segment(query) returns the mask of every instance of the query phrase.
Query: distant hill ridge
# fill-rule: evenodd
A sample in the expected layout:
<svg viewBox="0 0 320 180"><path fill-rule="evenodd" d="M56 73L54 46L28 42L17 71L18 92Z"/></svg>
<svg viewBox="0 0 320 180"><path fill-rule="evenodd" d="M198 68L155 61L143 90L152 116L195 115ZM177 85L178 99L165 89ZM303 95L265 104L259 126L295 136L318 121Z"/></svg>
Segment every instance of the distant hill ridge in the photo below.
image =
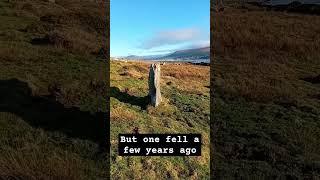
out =
<svg viewBox="0 0 320 180"><path fill-rule="evenodd" d="M209 60L210 52L210 47L203 47L205 48L188 49L176 51L172 53L168 54L157 55L141 56L131 55L124 58L127 59L151 59L149 60L156 59L182 59L187 58L185 59L194 58L208 58Z"/></svg>
<svg viewBox="0 0 320 180"><path fill-rule="evenodd" d="M183 58L200 57L209 57L210 53L210 47L205 47L203 48L191 49L176 51L173 53L169 55L165 56L165 58L170 58L174 59L179 58Z"/></svg>

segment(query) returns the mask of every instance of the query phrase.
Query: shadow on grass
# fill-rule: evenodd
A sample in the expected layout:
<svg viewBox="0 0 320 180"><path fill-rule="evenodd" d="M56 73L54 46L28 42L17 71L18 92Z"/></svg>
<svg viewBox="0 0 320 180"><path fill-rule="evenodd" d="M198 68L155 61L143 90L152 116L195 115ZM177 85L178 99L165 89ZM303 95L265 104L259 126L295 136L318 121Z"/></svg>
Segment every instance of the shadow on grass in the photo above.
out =
<svg viewBox="0 0 320 180"><path fill-rule="evenodd" d="M110 97L113 97L117 99L122 102L132 104L130 105L135 105L141 107L141 109L146 110L147 106L149 102L149 96L139 97L133 96L125 92L121 92L119 88L115 87L111 87L110 90Z"/></svg>
<svg viewBox="0 0 320 180"><path fill-rule="evenodd" d="M106 123L107 113L103 112L92 113L83 111L76 107L66 108L64 105L53 99L48 97L41 97L33 96L30 88L28 84L17 79L12 79L8 80L0 80L0 112L9 112L17 115L33 127L41 128L45 130L60 132L70 137L93 141L98 144L102 151L107 145L106 125L110 123Z"/></svg>

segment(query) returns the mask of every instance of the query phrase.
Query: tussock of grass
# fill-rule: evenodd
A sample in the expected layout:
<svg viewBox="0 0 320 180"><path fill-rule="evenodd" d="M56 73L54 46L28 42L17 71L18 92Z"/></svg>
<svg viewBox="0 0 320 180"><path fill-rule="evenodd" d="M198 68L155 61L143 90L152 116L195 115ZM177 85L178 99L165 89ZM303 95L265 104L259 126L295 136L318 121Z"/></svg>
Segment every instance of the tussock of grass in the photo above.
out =
<svg viewBox="0 0 320 180"><path fill-rule="evenodd" d="M130 111L129 109L126 109L122 107L115 107L117 108L112 108L114 109L110 112L110 116L111 120L117 120L124 121L125 124L126 122L127 121L132 121L137 119L137 117L134 111Z"/></svg>

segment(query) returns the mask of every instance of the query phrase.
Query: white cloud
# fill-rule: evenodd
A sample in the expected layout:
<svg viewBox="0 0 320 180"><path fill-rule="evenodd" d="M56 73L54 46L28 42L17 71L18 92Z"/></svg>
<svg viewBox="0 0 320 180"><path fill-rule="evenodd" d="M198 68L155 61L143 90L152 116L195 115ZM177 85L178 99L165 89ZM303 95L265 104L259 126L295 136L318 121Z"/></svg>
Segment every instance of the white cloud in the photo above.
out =
<svg viewBox="0 0 320 180"><path fill-rule="evenodd" d="M194 49L208 47L210 47L210 40L200 40L202 41L198 41L190 43L189 43L186 45L181 46L177 48L167 48L159 50L147 50L151 53L168 53L181 50Z"/></svg>
<svg viewBox="0 0 320 180"><path fill-rule="evenodd" d="M205 37L205 33L199 29L197 28L186 28L182 29L178 29L172 30L162 31L155 33L152 37L147 39L143 42L142 43L140 47L143 49L150 49L166 45L170 45L188 42L194 41L198 41L204 38Z"/></svg>
<svg viewBox="0 0 320 180"><path fill-rule="evenodd" d="M185 49L193 49L200 48L209 47L210 45L210 40L200 40L202 41L197 41L192 43L191 45L184 47L182 48Z"/></svg>

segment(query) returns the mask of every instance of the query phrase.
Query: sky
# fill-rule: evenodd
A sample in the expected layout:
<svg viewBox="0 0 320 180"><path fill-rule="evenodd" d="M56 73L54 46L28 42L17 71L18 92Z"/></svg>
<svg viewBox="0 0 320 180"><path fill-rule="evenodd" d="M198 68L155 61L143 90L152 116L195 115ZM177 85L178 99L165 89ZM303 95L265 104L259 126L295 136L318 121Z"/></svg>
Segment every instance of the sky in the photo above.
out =
<svg viewBox="0 0 320 180"><path fill-rule="evenodd" d="M133 55L137 55L141 56L150 55L164 54L173 52L177 50L205 47L209 46L210 36L210 0L110 0L110 48L111 56L115 57Z"/></svg>

